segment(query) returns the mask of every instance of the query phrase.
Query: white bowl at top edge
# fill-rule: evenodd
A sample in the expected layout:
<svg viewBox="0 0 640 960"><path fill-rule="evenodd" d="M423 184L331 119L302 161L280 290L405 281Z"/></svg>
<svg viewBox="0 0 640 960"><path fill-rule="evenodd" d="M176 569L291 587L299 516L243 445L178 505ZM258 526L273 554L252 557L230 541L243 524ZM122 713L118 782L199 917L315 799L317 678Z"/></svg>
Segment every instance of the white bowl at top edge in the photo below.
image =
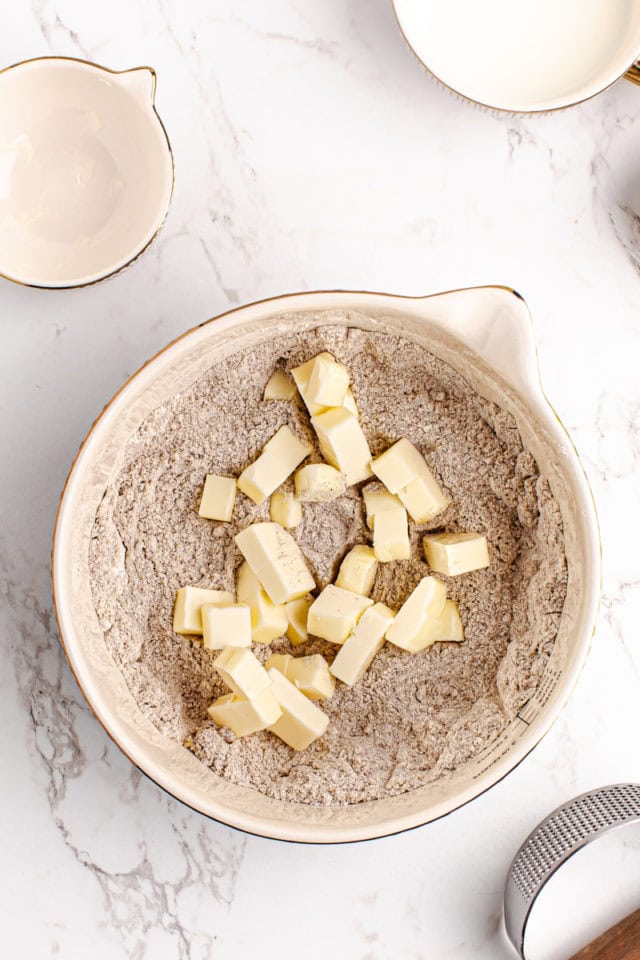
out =
<svg viewBox="0 0 640 960"><path fill-rule="evenodd" d="M545 113L577 104L601 92L631 69L640 54L640 0L532 0L517 2L510 0L462 0L448 4L438 0L392 0L396 16L405 39L420 61L441 84L468 100L491 109L513 113Z"/></svg>
<svg viewBox="0 0 640 960"><path fill-rule="evenodd" d="M261 836L303 842L334 843L368 839L396 833L444 816L490 788L518 764L550 728L575 685L590 645L600 594L600 549L597 522L591 494L576 451L541 390L529 314L523 300L509 288L484 287L419 298L337 291L295 294L244 306L188 331L140 369L111 400L86 438L72 466L58 508L52 558L53 595L60 635L71 668L94 714L122 751L158 785L197 811L226 824ZM343 807L318 807L272 800L253 790L226 782L197 760L187 749L163 736L139 711L104 642L92 601L88 565L88 547L96 511L109 480L118 469L119 452L151 411L168 398L185 390L217 360L284 331L310 328L329 321L395 332L418 342L459 371L478 392L514 414L525 443L548 478L562 511L569 573L567 597L553 651L536 694L500 737L486 750L456 771L422 788L395 797Z"/></svg>
<svg viewBox="0 0 640 960"><path fill-rule="evenodd" d="M81 60L57 57L44 57L19 63L0 71L0 276L21 284L50 288L76 287L94 283L121 270L141 254L158 233L169 208L173 186L173 160L167 135L154 106L155 73L149 66L118 72Z"/></svg>

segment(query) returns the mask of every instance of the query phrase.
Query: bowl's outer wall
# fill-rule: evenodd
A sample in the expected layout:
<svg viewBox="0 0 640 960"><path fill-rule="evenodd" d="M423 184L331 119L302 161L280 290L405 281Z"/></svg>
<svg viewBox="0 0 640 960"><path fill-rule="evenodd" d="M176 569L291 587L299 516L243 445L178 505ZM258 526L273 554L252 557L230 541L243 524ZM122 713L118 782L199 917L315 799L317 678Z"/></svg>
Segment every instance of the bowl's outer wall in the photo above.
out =
<svg viewBox="0 0 640 960"><path fill-rule="evenodd" d="M224 823L264 836L306 842L346 842L391 834L441 817L488 789L520 762L549 729L572 690L584 662L595 623L600 587L599 539L593 501L577 454L541 390L529 315L523 300L509 288L484 287L413 299L382 294L331 292L301 294L264 301L235 310L186 333L136 373L113 399L89 433L73 465L60 504L54 539L53 564L54 599L61 638L72 670L95 715L125 754L160 786L195 809ZM569 572L568 595L553 652L537 693L489 749L445 778L401 796L344 807L317 807L276 801L218 778L186 749L162 736L139 711L105 644L92 602L88 568L88 550L96 509L112 476L118 471L123 446L150 412L170 396L184 391L218 359L283 331L308 328L332 321L374 330L390 330L412 338L457 369L483 395L514 414L524 441L548 478L562 510Z"/></svg>

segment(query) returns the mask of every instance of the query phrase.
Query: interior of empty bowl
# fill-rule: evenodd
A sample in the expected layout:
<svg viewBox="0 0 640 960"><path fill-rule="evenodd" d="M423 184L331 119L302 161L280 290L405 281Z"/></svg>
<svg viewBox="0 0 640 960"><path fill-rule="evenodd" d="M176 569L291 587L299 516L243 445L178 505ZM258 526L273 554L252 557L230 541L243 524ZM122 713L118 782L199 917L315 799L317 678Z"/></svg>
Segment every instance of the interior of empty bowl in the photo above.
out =
<svg viewBox="0 0 640 960"><path fill-rule="evenodd" d="M390 834L440 817L488 789L528 753L548 729L575 683L589 644L597 601L598 565L596 525L586 481L569 440L541 393L529 344L518 343L524 328L512 327L513 339L495 338L489 326L481 327L488 303L480 297L477 308L464 292L419 301L378 295L334 293L302 295L244 307L187 333L138 372L112 401L85 442L69 476L58 517L54 551L54 592L61 635L73 672L98 719L129 758L167 791L206 815L248 831L272 837L311 842L341 842ZM567 594L557 637L536 693L490 746L461 767L425 786L397 796L345 806L314 806L271 799L253 789L233 785L212 772L185 748L163 736L139 710L104 642L92 599L89 569L89 547L96 513L110 481L118 471L124 447L150 413L172 396L182 393L219 360L282 333L338 322L397 334L413 340L457 370L477 392L514 415L524 443L548 479L562 514L568 570ZM522 346L530 373L517 385L484 358L489 351L517 367L517 352ZM475 350L458 337L463 326L484 330ZM516 303L513 293L500 290L499 303L504 301ZM474 309L480 326L474 326Z"/></svg>
<svg viewBox="0 0 640 960"><path fill-rule="evenodd" d="M64 287L90 283L116 272L133 260L152 240L167 213L173 185L173 164L167 137L153 106L155 75L148 67L117 73L81 61L61 58L43 58L16 65L0 73L0 171L3 201L0 205L0 274L17 282L44 287Z"/></svg>

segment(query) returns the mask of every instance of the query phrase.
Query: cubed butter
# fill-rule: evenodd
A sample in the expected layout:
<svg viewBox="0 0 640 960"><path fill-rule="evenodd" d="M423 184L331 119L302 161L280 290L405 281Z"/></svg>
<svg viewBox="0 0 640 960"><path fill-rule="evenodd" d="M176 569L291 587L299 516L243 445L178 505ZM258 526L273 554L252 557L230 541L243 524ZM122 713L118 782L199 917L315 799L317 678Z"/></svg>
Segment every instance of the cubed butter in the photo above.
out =
<svg viewBox="0 0 640 960"><path fill-rule="evenodd" d="M269 676L261 663L249 649L225 648L213 662L213 666L230 689L235 693L251 700L256 698L265 690L270 689L271 683Z"/></svg>
<svg viewBox="0 0 640 960"><path fill-rule="evenodd" d="M329 718L277 669L271 668L267 674L272 683L272 689L282 712L281 718L267 728L295 750L299 751L304 749L325 733L329 723Z"/></svg>
<svg viewBox="0 0 640 960"><path fill-rule="evenodd" d="M279 524L286 529L291 529L295 527L302 521L303 515L302 507L299 501L291 492L279 490L277 490L271 495L270 502L270 516L271 520Z"/></svg>
<svg viewBox="0 0 640 960"><path fill-rule="evenodd" d="M362 596L333 585L328 585L311 604L308 613L307 627L309 634L315 635L333 643L342 644L353 630L360 617L367 608L373 605L373 601L369 597Z"/></svg>
<svg viewBox="0 0 640 960"><path fill-rule="evenodd" d="M449 502L419 451L408 439L402 438L381 455L373 460L371 465L374 473L385 485L390 492L397 495L415 522L426 522L446 508Z"/></svg>
<svg viewBox="0 0 640 960"><path fill-rule="evenodd" d="M447 599L440 615L436 618L428 618L421 632L420 639L420 650L437 642L464 642L464 631L458 608L454 601Z"/></svg>
<svg viewBox="0 0 640 960"><path fill-rule="evenodd" d="M396 510L403 507L399 499L391 494L382 483L376 482L365 485L362 491L365 506L367 527L372 530L374 530L375 518L378 513L389 510Z"/></svg>
<svg viewBox="0 0 640 960"><path fill-rule="evenodd" d="M296 383L299 393L312 417L327 409L327 407L317 403L312 402L308 397L307 392L312 371L316 360L322 358L335 362L335 358L330 353L323 353L292 370L292 375ZM358 411L354 396L351 388L349 386L342 402L338 405L344 407L358 417Z"/></svg>
<svg viewBox="0 0 640 960"><path fill-rule="evenodd" d="M281 655L273 654L264 665L267 671L272 667L278 670L306 696L312 700L329 699L335 690L335 680L329 671L328 662L319 654L296 658L288 654Z"/></svg>
<svg viewBox="0 0 640 960"><path fill-rule="evenodd" d="M312 445L299 439L292 431L288 425L283 425L265 445L259 457L242 472L237 482L239 489L259 505L283 483L312 450Z"/></svg>
<svg viewBox="0 0 640 960"><path fill-rule="evenodd" d="M410 652L417 652L429 643L423 639L423 633L429 620L438 617L443 611L446 600L446 589L444 583L431 576L422 579L404 603L396 615L386 634L386 639L395 645Z"/></svg>
<svg viewBox="0 0 640 960"><path fill-rule="evenodd" d="M277 523L265 522L251 525L236 535L235 542L272 602L276 604L282 604L302 596L314 589L316 585L298 545L291 535Z"/></svg>
<svg viewBox="0 0 640 960"><path fill-rule="evenodd" d="M373 548L376 559L380 562L388 562L396 560L408 560L411 554L408 528L407 512L401 505L397 509L382 510L375 518L373 533Z"/></svg>
<svg viewBox="0 0 640 960"><path fill-rule="evenodd" d="M224 605L234 603L235 599L232 593L227 591L206 589L190 586L177 590L174 610L173 629L175 633L186 635L202 635L203 629L201 615L201 607L205 604Z"/></svg>
<svg viewBox="0 0 640 960"><path fill-rule="evenodd" d="M200 516L209 519L228 522L232 519L233 512L237 489L236 479L215 475L208 475L205 480L199 511Z"/></svg>
<svg viewBox="0 0 640 960"><path fill-rule="evenodd" d="M346 409L352 413L357 417L359 417L359 413L355 398L351 388L349 388L346 393L343 401L341 405Z"/></svg>
<svg viewBox="0 0 640 960"><path fill-rule="evenodd" d="M296 388L295 384L291 377L282 370L278 369L274 371L266 385L263 396L265 400L285 401L290 400L295 396Z"/></svg>
<svg viewBox="0 0 640 960"><path fill-rule="evenodd" d="M369 596L372 590L377 570L377 561L373 549L366 545L357 545L350 550L342 561L335 584L338 587L363 596Z"/></svg>
<svg viewBox="0 0 640 960"><path fill-rule="evenodd" d="M343 407L336 407L312 417L311 423L316 432L320 448L325 459L344 474L347 486L371 477L371 455L368 443L356 416Z"/></svg>
<svg viewBox="0 0 640 960"><path fill-rule="evenodd" d="M385 635L394 619L394 613L383 603L377 603L364 612L352 633L341 647L330 669L332 674L347 685L351 686L361 679L369 668L373 660L385 642Z"/></svg>
<svg viewBox="0 0 640 960"><path fill-rule="evenodd" d="M252 637L254 643L267 644L284 635L288 630L288 619L286 610L284 605L275 605L268 597L249 565L245 562L240 566L237 576L237 593L238 601L248 605L250 609Z"/></svg>
<svg viewBox="0 0 640 960"><path fill-rule="evenodd" d="M314 359L306 392L306 396L309 401L322 407L336 407L342 405L349 385L350 379L349 371L345 366L326 354L322 354Z"/></svg>
<svg viewBox="0 0 640 960"><path fill-rule="evenodd" d="M304 597L285 603L285 609L288 622L286 630L286 635L292 645L296 646L300 645L308 640L308 633L307 626L308 612L312 602L311 597Z"/></svg>
<svg viewBox="0 0 640 960"><path fill-rule="evenodd" d="M208 709L208 714L217 725L226 727L239 737L243 737L267 728L275 723L282 715L282 711L276 698L271 689L266 689L262 693L251 699L231 693L218 698Z"/></svg>
<svg viewBox="0 0 640 960"><path fill-rule="evenodd" d="M227 647L250 647L252 641L251 618L250 606L242 603L222 606L209 604L205 604L201 609L201 615L203 627L203 647L212 650L221 650Z"/></svg>
<svg viewBox="0 0 640 960"><path fill-rule="evenodd" d="M487 541L483 535L476 533L461 533L447 533L425 536L423 542L425 557L432 570L447 576L455 576L476 570L488 567L490 562Z"/></svg>
<svg viewBox="0 0 640 960"><path fill-rule="evenodd" d="M295 491L297 499L304 502L328 502L342 495L346 491L345 479L341 472L331 465L319 463L306 465L297 470L294 476Z"/></svg>

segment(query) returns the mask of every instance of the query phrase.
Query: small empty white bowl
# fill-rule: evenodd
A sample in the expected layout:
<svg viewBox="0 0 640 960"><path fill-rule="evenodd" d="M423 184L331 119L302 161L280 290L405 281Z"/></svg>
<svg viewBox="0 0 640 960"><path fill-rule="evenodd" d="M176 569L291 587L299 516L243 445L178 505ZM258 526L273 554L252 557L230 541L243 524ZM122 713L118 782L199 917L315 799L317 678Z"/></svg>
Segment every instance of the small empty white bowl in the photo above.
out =
<svg viewBox="0 0 640 960"><path fill-rule="evenodd" d="M38 287L57 288L81 286L99 281L129 265L154 239L169 209L173 186L173 160L167 135L154 106L155 72L147 66L118 73L82 60L51 57L24 61L0 72L0 275L15 282Z"/></svg>

